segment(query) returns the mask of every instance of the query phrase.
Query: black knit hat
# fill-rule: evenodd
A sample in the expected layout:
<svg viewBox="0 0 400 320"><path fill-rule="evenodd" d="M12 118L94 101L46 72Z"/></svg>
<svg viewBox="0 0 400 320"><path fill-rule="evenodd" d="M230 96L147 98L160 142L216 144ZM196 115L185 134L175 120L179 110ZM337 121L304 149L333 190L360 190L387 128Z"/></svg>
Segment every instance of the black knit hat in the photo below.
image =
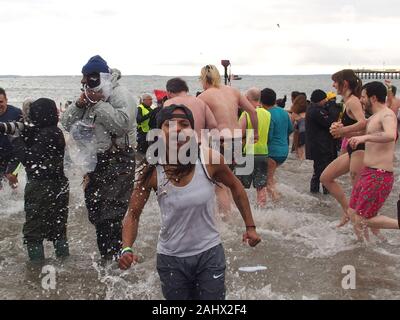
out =
<svg viewBox="0 0 400 320"><path fill-rule="evenodd" d="M29 111L29 118L32 124L40 128L44 128L44 127L57 125L58 121L58 112L56 104L54 100L46 98L39 98L33 102L30 106Z"/></svg>
<svg viewBox="0 0 400 320"><path fill-rule="evenodd" d="M311 95L311 102L316 103L318 103L327 98L327 96L325 92L319 89L313 91Z"/></svg>
<svg viewBox="0 0 400 320"><path fill-rule="evenodd" d="M162 125L164 121L169 120L173 118L181 118L189 120L192 129L194 129L194 118L192 113L190 109L184 105L180 105L172 104L172 105L165 107L164 107L158 112L156 117L157 119L157 128L161 128ZM184 113L185 114L173 114L173 112L177 109L181 109Z"/></svg>

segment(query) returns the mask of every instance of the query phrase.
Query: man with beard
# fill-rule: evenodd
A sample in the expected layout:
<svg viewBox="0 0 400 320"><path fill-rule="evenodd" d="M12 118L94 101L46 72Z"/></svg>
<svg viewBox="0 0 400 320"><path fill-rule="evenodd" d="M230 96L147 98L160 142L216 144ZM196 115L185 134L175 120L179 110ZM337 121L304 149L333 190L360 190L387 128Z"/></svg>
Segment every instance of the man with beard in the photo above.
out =
<svg viewBox="0 0 400 320"><path fill-rule="evenodd" d="M360 144L365 143L364 163L365 167L361 172L359 179L353 188L349 205L348 214L353 224L354 230L359 241L363 241L364 235L368 241L368 236L367 227L371 228L374 233L379 229L399 229L399 218L395 219L380 215L377 215L391 191L394 183L393 168L397 124L394 112L385 105L387 93L386 87L380 82L375 81L367 84L363 87L361 101L366 108L372 115L368 120L368 122L365 135L353 137L349 141L350 147L355 148Z"/></svg>

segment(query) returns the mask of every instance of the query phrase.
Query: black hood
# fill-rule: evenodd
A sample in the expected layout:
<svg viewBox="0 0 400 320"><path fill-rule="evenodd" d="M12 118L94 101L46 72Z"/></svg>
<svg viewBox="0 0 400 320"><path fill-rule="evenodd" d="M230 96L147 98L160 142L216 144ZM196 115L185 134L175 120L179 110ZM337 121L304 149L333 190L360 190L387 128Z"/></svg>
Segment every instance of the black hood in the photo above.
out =
<svg viewBox="0 0 400 320"><path fill-rule="evenodd" d="M56 104L53 100L46 98L40 98L32 103L29 110L29 118L32 124L37 127L42 128L57 125L58 121L58 112Z"/></svg>

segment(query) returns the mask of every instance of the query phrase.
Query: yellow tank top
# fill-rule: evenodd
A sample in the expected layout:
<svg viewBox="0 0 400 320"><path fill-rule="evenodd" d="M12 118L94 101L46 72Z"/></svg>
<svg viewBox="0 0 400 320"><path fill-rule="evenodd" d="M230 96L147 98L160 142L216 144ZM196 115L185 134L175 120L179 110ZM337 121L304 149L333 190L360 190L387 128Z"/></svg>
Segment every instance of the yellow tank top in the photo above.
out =
<svg viewBox="0 0 400 320"><path fill-rule="evenodd" d="M259 107L256 109L258 121L258 133L259 139L256 144L249 144L249 136L250 135L246 134L246 143L244 149L245 154L268 155L268 137L271 118L270 112L261 107ZM246 112L244 112L241 117L246 116L247 124L247 129L253 129L249 114Z"/></svg>

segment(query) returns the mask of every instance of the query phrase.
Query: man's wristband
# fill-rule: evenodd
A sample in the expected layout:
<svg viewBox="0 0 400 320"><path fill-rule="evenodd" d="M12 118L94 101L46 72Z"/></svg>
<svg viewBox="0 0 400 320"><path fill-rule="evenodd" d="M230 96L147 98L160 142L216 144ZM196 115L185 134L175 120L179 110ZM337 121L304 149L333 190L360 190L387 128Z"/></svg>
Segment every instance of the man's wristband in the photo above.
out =
<svg viewBox="0 0 400 320"><path fill-rule="evenodd" d="M256 226L254 225L248 225L250 226L246 226L246 230L250 228L252 228L256 229Z"/></svg>
<svg viewBox="0 0 400 320"><path fill-rule="evenodd" d="M128 252L133 253L133 249L130 247L126 247L122 249L120 254L121 256L126 253Z"/></svg>

